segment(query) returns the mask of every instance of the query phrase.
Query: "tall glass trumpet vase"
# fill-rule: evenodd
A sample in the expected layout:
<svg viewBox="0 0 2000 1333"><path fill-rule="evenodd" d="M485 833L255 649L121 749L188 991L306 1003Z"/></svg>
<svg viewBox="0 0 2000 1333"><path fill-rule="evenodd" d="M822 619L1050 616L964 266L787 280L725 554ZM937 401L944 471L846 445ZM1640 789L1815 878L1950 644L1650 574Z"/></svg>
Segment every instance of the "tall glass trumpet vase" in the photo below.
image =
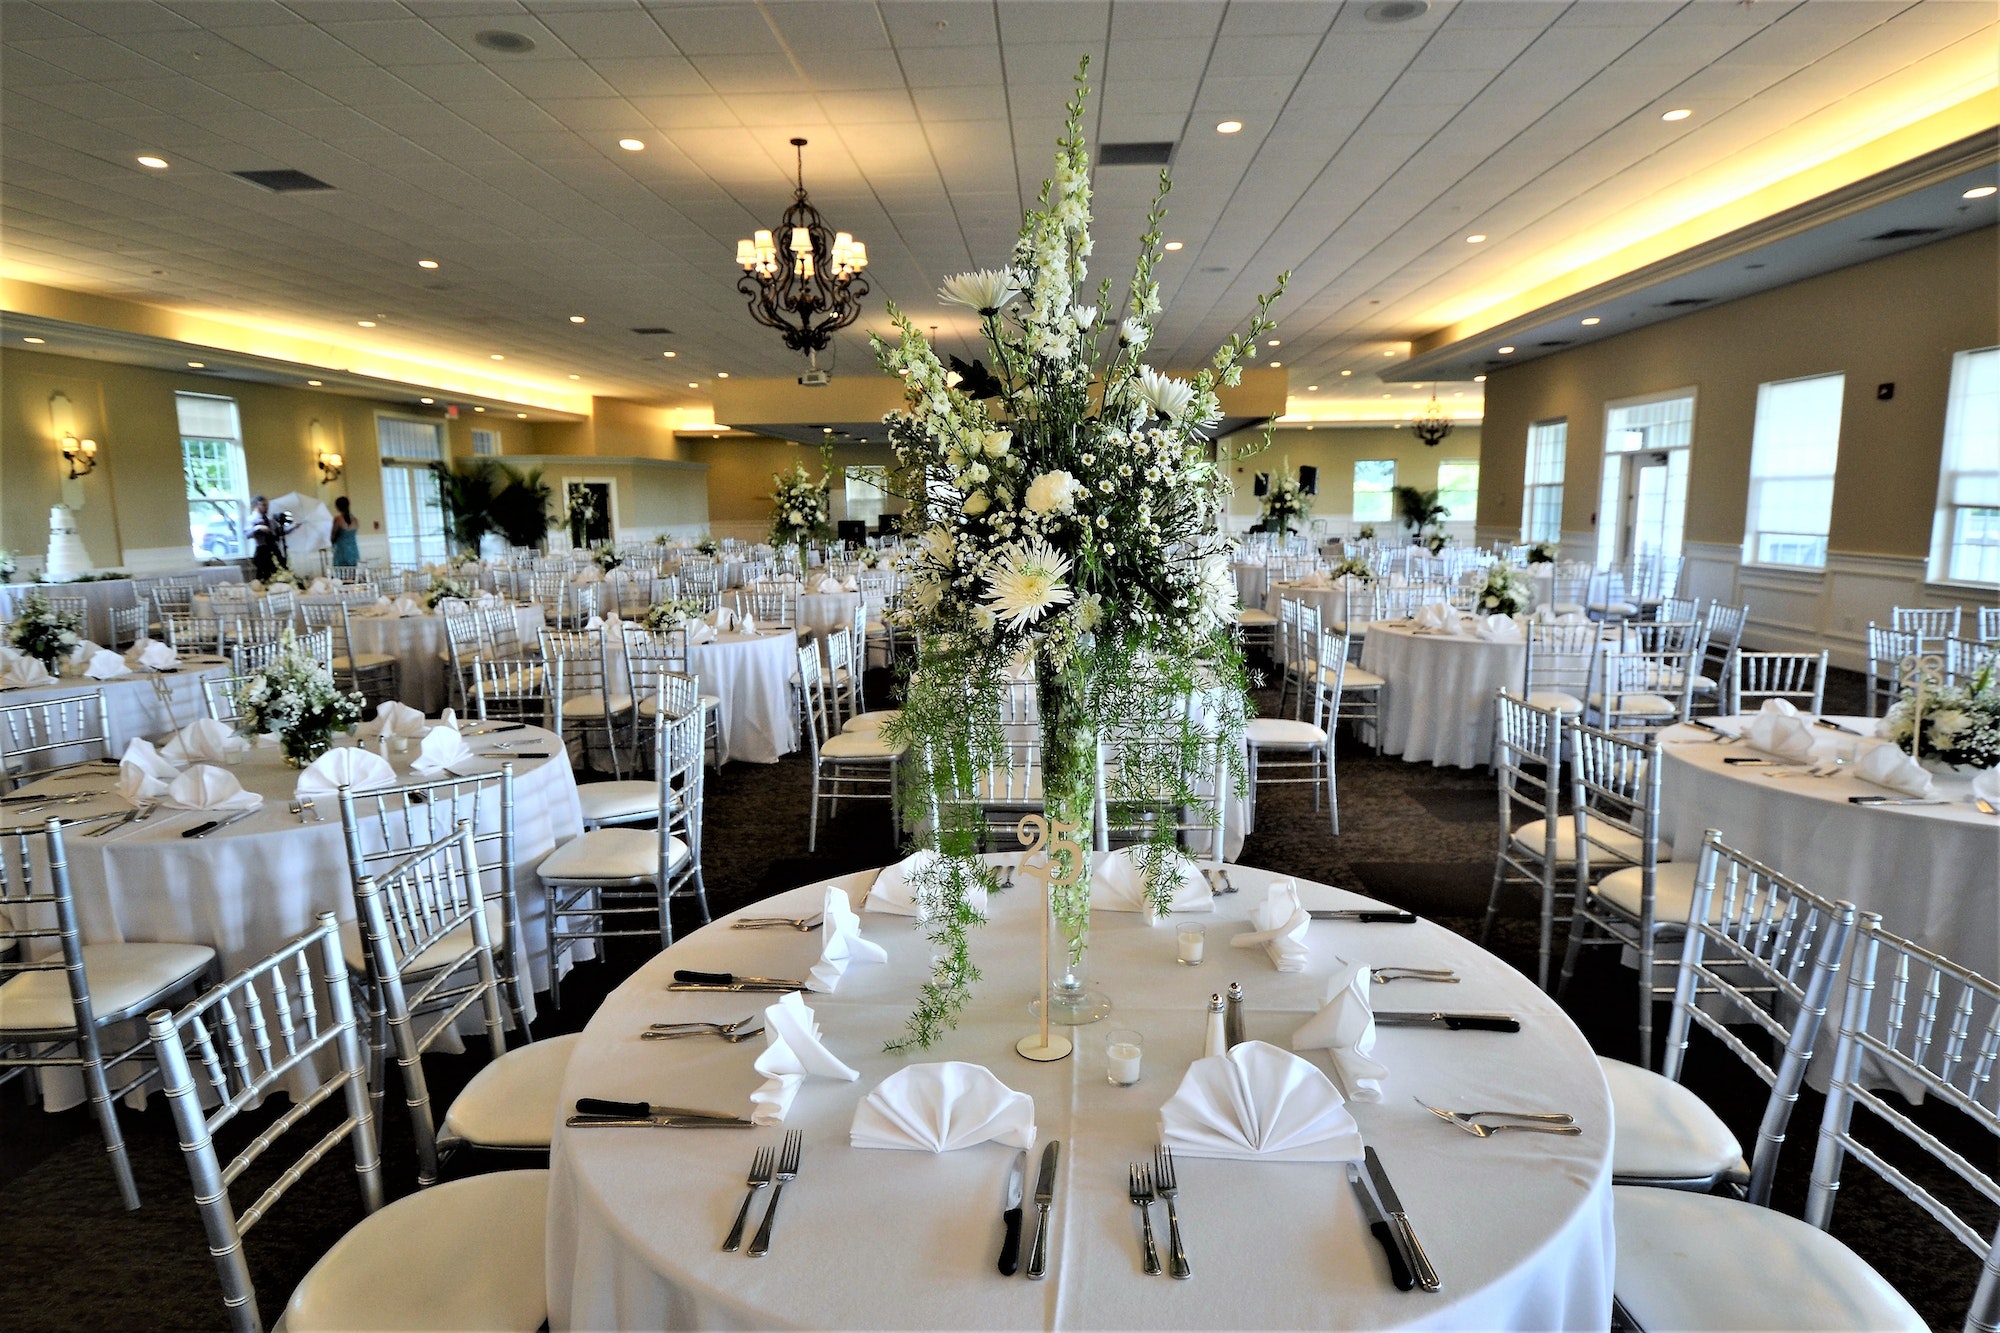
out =
<svg viewBox="0 0 2000 1333"><path fill-rule="evenodd" d="M1050 822L1047 850L1049 910L1063 931L1062 974L1051 982L1045 975L1043 998L1035 1003L1038 1011L1045 1006L1051 1021L1068 1026L1086 1025L1106 1018L1113 1008L1108 996L1087 986L1081 974L1086 947L1097 754L1097 737L1088 714L1081 685L1055 664L1045 660L1037 662L1037 701L1042 741L1044 799Z"/></svg>

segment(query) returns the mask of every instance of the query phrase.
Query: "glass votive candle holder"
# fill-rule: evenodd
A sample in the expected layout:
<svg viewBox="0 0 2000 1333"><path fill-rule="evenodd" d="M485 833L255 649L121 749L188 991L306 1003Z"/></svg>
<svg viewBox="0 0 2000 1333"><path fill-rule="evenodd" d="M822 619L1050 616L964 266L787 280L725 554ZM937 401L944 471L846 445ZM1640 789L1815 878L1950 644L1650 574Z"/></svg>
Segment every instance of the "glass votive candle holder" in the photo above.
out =
<svg viewBox="0 0 2000 1333"><path fill-rule="evenodd" d="M1143 1048L1141 1034L1135 1030L1113 1029L1107 1033L1105 1046L1107 1079L1112 1085L1129 1086L1138 1082L1141 1076Z"/></svg>
<svg viewBox="0 0 2000 1333"><path fill-rule="evenodd" d="M1205 948L1205 928L1199 924L1180 924L1177 928L1177 961L1183 965L1193 966L1202 964Z"/></svg>

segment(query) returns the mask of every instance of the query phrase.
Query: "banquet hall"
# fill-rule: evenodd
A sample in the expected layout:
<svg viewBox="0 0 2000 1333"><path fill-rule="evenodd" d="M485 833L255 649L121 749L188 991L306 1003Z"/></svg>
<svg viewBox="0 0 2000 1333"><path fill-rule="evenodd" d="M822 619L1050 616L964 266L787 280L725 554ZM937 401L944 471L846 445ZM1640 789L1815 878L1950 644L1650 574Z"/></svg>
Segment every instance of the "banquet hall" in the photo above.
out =
<svg viewBox="0 0 2000 1333"><path fill-rule="evenodd" d="M2000 1328L2000 14L1988 0L0 0L0 1296L8 1329L1304 1328Z"/></svg>

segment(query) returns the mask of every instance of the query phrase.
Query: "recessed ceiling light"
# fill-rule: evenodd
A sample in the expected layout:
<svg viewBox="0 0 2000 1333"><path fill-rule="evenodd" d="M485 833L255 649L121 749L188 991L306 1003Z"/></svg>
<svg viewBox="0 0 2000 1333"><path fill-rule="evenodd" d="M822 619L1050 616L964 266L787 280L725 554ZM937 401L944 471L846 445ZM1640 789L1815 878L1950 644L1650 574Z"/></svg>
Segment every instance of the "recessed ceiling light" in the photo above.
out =
<svg viewBox="0 0 2000 1333"><path fill-rule="evenodd" d="M484 413L487 409L482 406L476 406L473 410L477 413Z"/></svg>
<svg viewBox="0 0 2000 1333"><path fill-rule="evenodd" d="M517 413L517 418L522 419L526 419L528 415L524 412L519 412L521 413Z"/></svg>
<svg viewBox="0 0 2000 1333"><path fill-rule="evenodd" d="M1307 386L1309 392L1318 391L1319 387L1317 384Z"/></svg>
<svg viewBox="0 0 2000 1333"><path fill-rule="evenodd" d="M506 359L504 355L500 354L490 354L490 359L497 361L502 361Z"/></svg>
<svg viewBox="0 0 2000 1333"><path fill-rule="evenodd" d="M1584 317L1581 321L1582 326L1595 326L1601 323L1601 317Z"/></svg>
<svg viewBox="0 0 2000 1333"><path fill-rule="evenodd" d="M1240 132L1243 128L1243 123L1236 120L1225 120L1218 123L1216 127L1217 133L1226 135Z"/></svg>
<svg viewBox="0 0 2000 1333"><path fill-rule="evenodd" d="M434 270L439 268L439 262L433 259L421 259L417 262L419 267L429 270Z"/></svg>
<svg viewBox="0 0 2000 1333"><path fill-rule="evenodd" d="M23 342L30 344L44 344L46 340L40 337L28 336L30 337L24 337Z"/></svg>
<svg viewBox="0 0 2000 1333"><path fill-rule="evenodd" d="M1964 192L1962 197L1966 199L1977 199L1994 195L2000 188L1990 185L1971 188Z"/></svg>
<svg viewBox="0 0 2000 1333"><path fill-rule="evenodd" d="M663 356L668 359L672 359L677 357L677 352L671 350L663 352Z"/></svg>
<svg viewBox="0 0 2000 1333"><path fill-rule="evenodd" d="M1482 383L1487 380L1487 376L1484 374L1473 376L1473 382L1478 383Z"/></svg>
<svg viewBox="0 0 2000 1333"><path fill-rule="evenodd" d="M535 49L535 41L524 34L504 29L487 29L474 34L475 43L485 48L511 54L522 54Z"/></svg>
<svg viewBox="0 0 2000 1333"><path fill-rule="evenodd" d="M322 387L323 381L316 379L310 379L306 381L307 385L313 387Z"/></svg>
<svg viewBox="0 0 2000 1333"><path fill-rule="evenodd" d="M1382 394L1382 398L1387 399L1392 398L1392 394L1388 393Z"/></svg>
<svg viewBox="0 0 2000 1333"><path fill-rule="evenodd" d="M419 402L422 404L429 405L435 402L434 398L430 397L420 397Z"/></svg>
<svg viewBox="0 0 2000 1333"><path fill-rule="evenodd" d="M198 361L190 361L186 363L189 368L200 369L205 368L205 363Z"/></svg>
<svg viewBox="0 0 2000 1333"><path fill-rule="evenodd" d="M1466 242L1472 244L1477 244L1485 242L1488 238L1486 234L1480 233L1477 233L1466 236Z"/></svg>
<svg viewBox="0 0 2000 1333"><path fill-rule="evenodd" d="M1276 347L1281 345L1281 340L1275 338L1267 340L1267 346L1272 347Z"/></svg>
<svg viewBox="0 0 2000 1333"><path fill-rule="evenodd" d="M1685 108L1676 108L1662 114L1661 119L1666 122L1676 122L1687 119L1692 115L1692 110Z"/></svg>
<svg viewBox="0 0 2000 1333"><path fill-rule="evenodd" d="M569 317L569 322L576 324L581 324L586 322L586 317L579 315L573 315Z"/></svg>
<svg viewBox="0 0 2000 1333"><path fill-rule="evenodd" d="M1180 251L1183 247L1183 242L1177 241L1169 241L1164 244L1163 249L1170 252Z"/></svg>
<svg viewBox="0 0 2000 1333"><path fill-rule="evenodd" d="M716 378L730 378L729 372L717 372Z"/></svg>
<svg viewBox="0 0 2000 1333"><path fill-rule="evenodd" d="M641 151L645 148L645 142L636 138L623 138L618 141L618 145L625 150L634 152Z"/></svg>
<svg viewBox="0 0 2000 1333"><path fill-rule="evenodd" d="M571 380L580 380L580 375L576 374L571 374L567 377Z"/></svg>
<svg viewBox="0 0 2000 1333"><path fill-rule="evenodd" d="M1354 373L1350 370L1343 370L1339 373L1344 377L1348 377Z"/></svg>
<svg viewBox="0 0 2000 1333"><path fill-rule="evenodd" d="M136 158L139 164L150 169L160 170L168 168L169 164L166 160L156 156L143 155Z"/></svg>
<svg viewBox="0 0 2000 1333"><path fill-rule="evenodd" d="M699 387L698 382L688 382L687 386L691 389L695 389Z"/></svg>
<svg viewBox="0 0 2000 1333"><path fill-rule="evenodd" d="M1517 349L1513 346L1510 345L1506 346L1502 346L1497 349L1498 353L1502 355L1511 354Z"/></svg>
<svg viewBox="0 0 2000 1333"><path fill-rule="evenodd" d="M375 321L369 320L359 320L357 323L359 327L368 328L373 328L377 326Z"/></svg>
<svg viewBox="0 0 2000 1333"><path fill-rule="evenodd" d="M1392 348L1391 350L1387 350L1382 354L1386 357L1393 357L1397 354Z"/></svg>

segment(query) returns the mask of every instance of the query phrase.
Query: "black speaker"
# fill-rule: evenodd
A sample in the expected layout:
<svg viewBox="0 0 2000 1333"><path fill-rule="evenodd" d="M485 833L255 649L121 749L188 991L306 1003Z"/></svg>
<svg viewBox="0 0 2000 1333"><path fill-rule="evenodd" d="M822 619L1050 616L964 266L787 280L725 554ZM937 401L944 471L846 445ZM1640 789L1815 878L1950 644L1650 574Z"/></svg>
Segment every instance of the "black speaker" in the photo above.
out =
<svg viewBox="0 0 2000 1333"><path fill-rule="evenodd" d="M864 545L868 535L866 522L859 520L842 520L837 525L837 534L840 541L857 546Z"/></svg>
<svg viewBox="0 0 2000 1333"><path fill-rule="evenodd" d="M1298 473L1300 488L1305 495L1317 495L1317 468L1313 466L1301 465Z"/></svg>
<svg viewBox="0 0 2000 1333"><path fill-rule="evenodd" d="M1263 472L1259 472L1254 475L1253 488L1253 496L1260 498L1268 495L1270 487L1270 474Z"/></svg>

